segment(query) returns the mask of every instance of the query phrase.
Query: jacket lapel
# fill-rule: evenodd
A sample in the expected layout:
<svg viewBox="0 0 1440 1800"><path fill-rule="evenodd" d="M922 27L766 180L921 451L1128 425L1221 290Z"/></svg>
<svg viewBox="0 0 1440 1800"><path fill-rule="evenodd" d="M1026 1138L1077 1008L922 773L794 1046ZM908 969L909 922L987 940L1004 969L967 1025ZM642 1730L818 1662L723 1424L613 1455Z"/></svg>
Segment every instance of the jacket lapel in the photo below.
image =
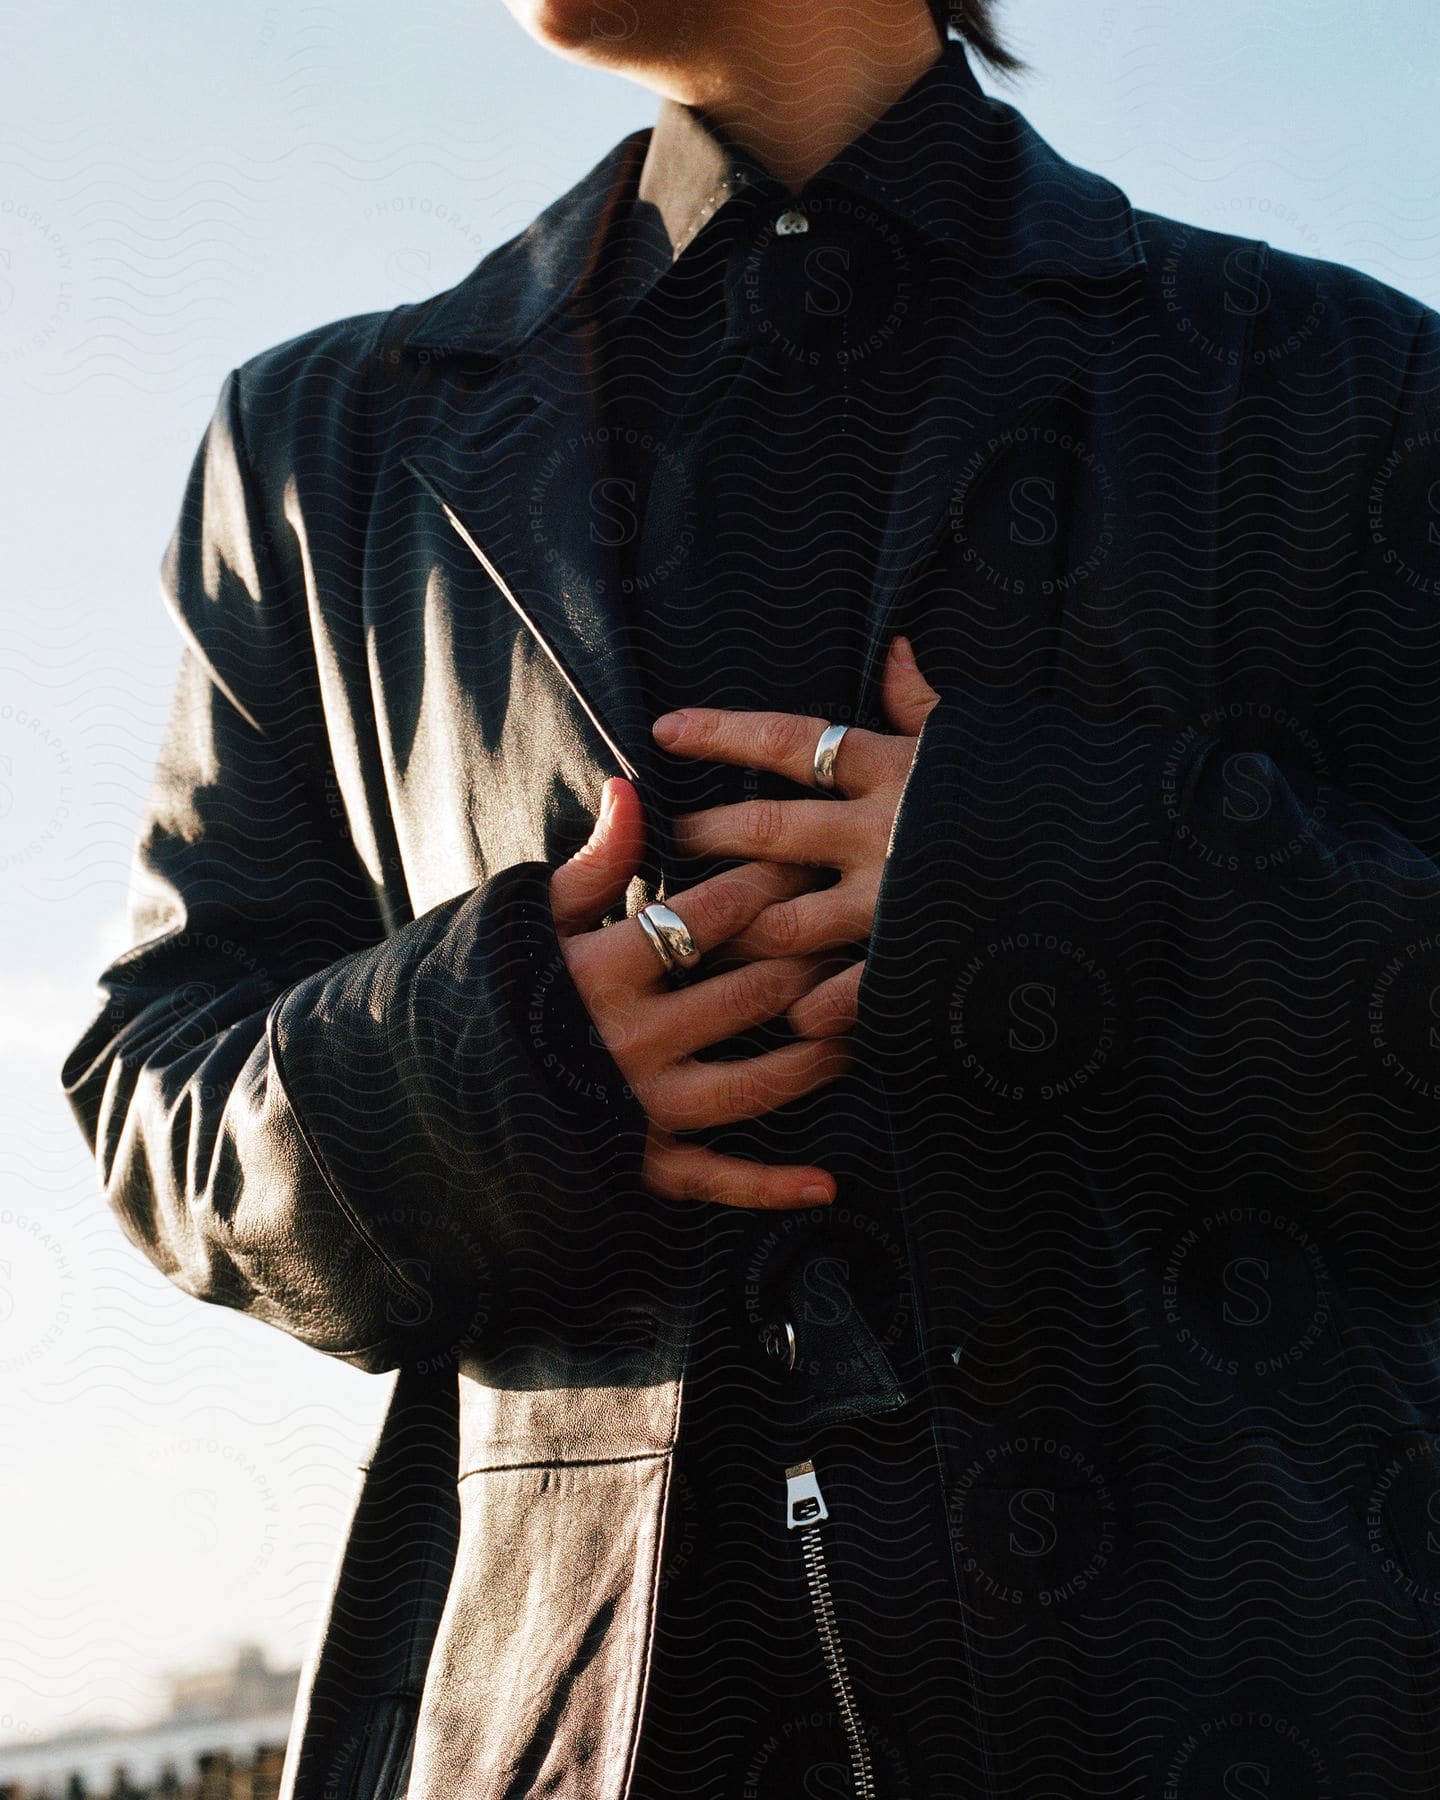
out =
<svg viewBox="0 0 1440 1800"><path fill-rule="evenodd" d="M615 553L597 528L591 497L607 476L597 418L597 324L585 304L587 283L617 210L632 197L650 133L626 138L517 238L502 246L456 287L425 304L405 341L407 352L484 372L463 387L458 430L406 456L425 498L465 540L494 587L497 604L515 604L607 746L617 773L629 774L644 797L652 788L653 748L624 613ZM883 666L888 624L908 580L943 536L954 500L1002 446L1004 434L1074 385L1112 344L1133 271L1145 263L1133 213L1119 189L1059 158L1014 109L982 94L965 69L965 133L956 148L976 170L947 229L950 274L940 306L933 368L927 368L876 560L857 717L867 712Z"/></svg>
<svg viewBox="0 0 1440 1800"><path fill-rule="evenodd" d="M978 487L985 469L1019 431L1041 418L1081 381L1096 381L1119 338L1108 326L1111 302L1097 294L1078 297L1017 293L1008 342L991 341L978 361L974 322L957 320L946 336L899 465L869 601L857 717L875 713L892 620L905 589L953 529L968 492ZM1013 367L1017 346L1026 343L1044 346L1029 356L1027 369L1001 392L994 391L996 371Z"/></svg>
<svg viewBox="0 0 1440 1800"><path fill-rule="evenodd" d="M629 777L646 799L653 792L651 739L621 595L617 546L602 527L594 500L609 475L598 413L598 326L562 307L601 250L615 208L633 179L644 133L618 144L579 185L554 203L521 237L501 247L461 284L425 306L404 347L426 363L443 362L455 389L445 433L410 448L403 459L420 487L419 503L434 508L474 556L497 605L511 605L570 690L603 745L614 772Z"/></svg>
<svg viewBox="0 0 1440 1800"><path fill-rule="evenodd" d="M984 96L964 67L957 69L956 149L972 173L942 217L930 335L936 347L899 469L876 567L857 713L872 709L888 642L888 624L906 584L944 537L955 509L1013 432L1089 376L1116 344L1145 259L1135 216L1125 195L1111 183L1062 159L1014 108Z"/></svg>
<svg viewBox="0 0 1440 1800"><path fill-rule="evenodd" d="M615 550L592 527L591 495L607 475L599 453L589 389L577 388L569 398L530 391L497 398L468 422L461 437L434 448L413 450L403 458L423 490L422 504L433 505L475 558L498 604L511 606L561 676L608 751L615 770L646 789L649 766L648 731L619 595Z"/></svg>

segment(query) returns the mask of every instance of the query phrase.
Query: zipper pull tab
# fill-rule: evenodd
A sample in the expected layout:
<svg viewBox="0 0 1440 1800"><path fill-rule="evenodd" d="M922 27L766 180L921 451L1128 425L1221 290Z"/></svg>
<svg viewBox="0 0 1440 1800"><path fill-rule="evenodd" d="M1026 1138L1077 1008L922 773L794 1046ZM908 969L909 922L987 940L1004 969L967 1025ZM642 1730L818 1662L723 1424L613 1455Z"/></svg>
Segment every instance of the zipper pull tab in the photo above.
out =
<svg viewBox="0 0 1440 1800"><path fill-rule="evenodd" d="M808 1460L786 1469L787 1511L787 1530L816 1525L829 1517L812 1463Z"/></svg>

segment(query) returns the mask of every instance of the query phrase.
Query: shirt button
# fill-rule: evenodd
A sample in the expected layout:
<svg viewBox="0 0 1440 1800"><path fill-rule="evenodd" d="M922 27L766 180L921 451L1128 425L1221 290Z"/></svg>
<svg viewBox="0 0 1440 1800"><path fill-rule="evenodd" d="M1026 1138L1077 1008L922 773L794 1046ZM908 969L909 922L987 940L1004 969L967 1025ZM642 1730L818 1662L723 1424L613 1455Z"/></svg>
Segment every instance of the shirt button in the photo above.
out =
<svg viewBox="0 0 1440 1800"><path fill-rule="evenodd" d="M790 235L808 232L808 219L804 213L798 210L792 209L781 213L776 221L776 235Z"/></svg>

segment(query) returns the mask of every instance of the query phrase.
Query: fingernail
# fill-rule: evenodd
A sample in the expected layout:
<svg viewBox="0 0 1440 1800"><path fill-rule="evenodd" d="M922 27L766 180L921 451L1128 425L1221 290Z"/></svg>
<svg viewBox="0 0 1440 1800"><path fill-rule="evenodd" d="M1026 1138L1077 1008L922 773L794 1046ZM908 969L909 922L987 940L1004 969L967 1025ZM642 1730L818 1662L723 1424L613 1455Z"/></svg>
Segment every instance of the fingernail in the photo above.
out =
<svg viewBox="0 0 1440 1800"><path fill-rule="evenodd" d="M908 667L913 668L917 666L912 648L907 638L898 634L892 643L898 660Z"/></svg>
<svg viewBox="0 0 1440 1800"><path fill-rule="evenodd" d="M798 1199L810 1204L829 1203L831 1198L829 1190L826 1186L819 1184L811 1184L799 1189Z"/></svg>
<svg viewBox="0 0 1440 1800"><path fill-rule="evenodd" d="M656 742L663 746L671 744L679 739L683 732L688 715L683 710L663 715L656 720L652 728L652 734Z"/></svg>
<svg viewBox="0 0 1440 1800"><path fill-rule="evenodd" d="M602 787L601 802L598 822L603 823L607 820L613 808L615 793L615 787L613 778L607 778Z"/></svg>

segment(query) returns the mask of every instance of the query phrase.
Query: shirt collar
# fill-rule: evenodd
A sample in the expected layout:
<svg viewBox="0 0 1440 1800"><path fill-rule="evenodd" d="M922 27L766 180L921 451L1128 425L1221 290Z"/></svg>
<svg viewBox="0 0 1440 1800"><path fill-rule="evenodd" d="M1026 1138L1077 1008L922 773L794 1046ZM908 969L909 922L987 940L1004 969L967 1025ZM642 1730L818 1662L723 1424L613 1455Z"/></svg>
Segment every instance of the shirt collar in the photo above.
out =
<svg viewBox="0 0 1440 1800"><path fill-rule="evenodd" d="M986 103L959 39L949 39L938 58L886 110L795 194L700 110L667 98L662 104L638 175L632 212L634 260L629 262L625 301L633 305L688 248L731 197L749 190L782 209L803 203L813 191L842 188L892 215L928 240L955 236L956 186L965 176L963 142L974 135L976 107Z"/></svg>

